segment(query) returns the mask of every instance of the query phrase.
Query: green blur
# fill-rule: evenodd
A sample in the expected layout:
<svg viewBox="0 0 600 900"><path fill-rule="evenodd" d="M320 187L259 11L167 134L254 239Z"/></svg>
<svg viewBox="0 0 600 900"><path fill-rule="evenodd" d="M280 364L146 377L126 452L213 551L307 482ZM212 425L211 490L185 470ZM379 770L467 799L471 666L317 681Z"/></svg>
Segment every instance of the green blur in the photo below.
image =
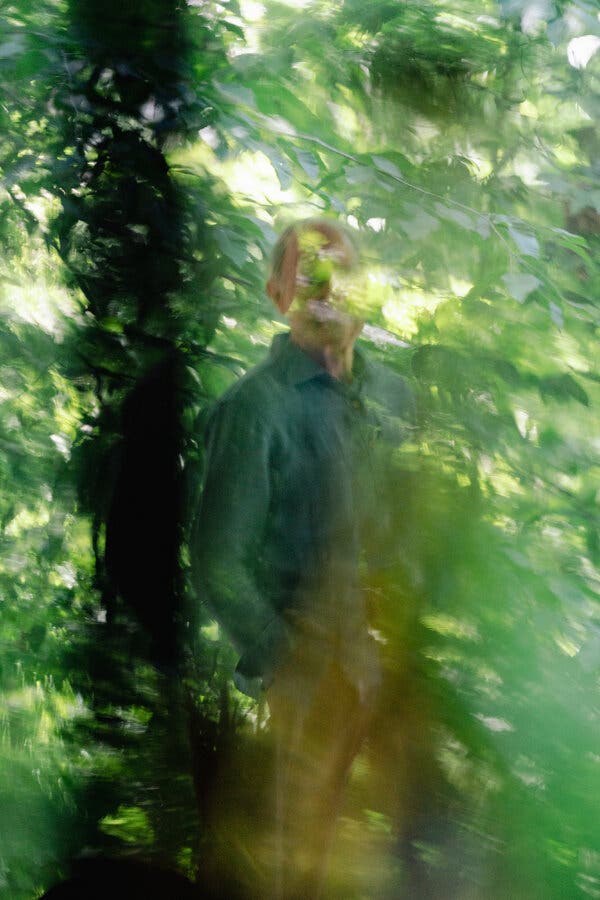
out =
<svg viewBox="0 0 600 900"><path fill-rule="evenodd" d="M363 340L375 358L410 381L420 413L414 436L395 451L393 477L378 487L392 511L384 529L374 513L372 539L395 561L372 583L385 664L384 690L371 740L354 764L327 887L331 898L399 897L409 889L402 827L410 815L423 816L422 838L411 849L433 886L452 878L458 898L559 900L600 895L598 684L600 665L600 572L597 366L600 206L597 166L600 26L588 4L440 0L286 4L139 2L134 9L90 0L17 4L8 9L0 39L1 292L0 375L0 898L35 898L69 871L69 858L90 851L160 863L199 881L224 866L242 887L256 883L253 855L269 790L262 776L271 755L265 710L232 687L237 656L189 585L189 532L201 489L204 421L212 401L265 354L273 334L283 328L263 290L274 235L297 217L318 214L340 218L356 238L364 274L351 283L334 271L351 312L369 321ZM239 830L223 848L211 827L216 798L226 798Z"/></svg>

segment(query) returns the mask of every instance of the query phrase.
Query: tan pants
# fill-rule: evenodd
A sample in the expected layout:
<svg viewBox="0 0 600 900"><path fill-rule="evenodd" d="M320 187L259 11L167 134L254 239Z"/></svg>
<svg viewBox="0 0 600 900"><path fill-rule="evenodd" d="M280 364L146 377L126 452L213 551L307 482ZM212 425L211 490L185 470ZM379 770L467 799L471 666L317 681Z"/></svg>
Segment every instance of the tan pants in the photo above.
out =
<svg viewBox="0 0 600 900"><path fill-rule="evenodd" d="M278 670L267 695L275 744L275 866L273 896L278 900L317 900L322 894L331 844L349 770L367 732L374 705L373 673L367 673L365 684L370 683L367 689L353 682L341 663L334 643L323 629L320 633L310 628L300 631L296 646L291 656Z"/></svg>

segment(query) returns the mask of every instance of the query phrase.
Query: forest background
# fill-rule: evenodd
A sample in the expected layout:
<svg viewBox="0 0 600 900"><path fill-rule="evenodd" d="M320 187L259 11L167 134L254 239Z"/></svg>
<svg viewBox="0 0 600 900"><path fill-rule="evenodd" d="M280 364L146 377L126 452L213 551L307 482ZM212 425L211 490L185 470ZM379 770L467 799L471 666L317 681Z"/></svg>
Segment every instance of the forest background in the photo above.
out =
<svg viewBox="0 0 600 900"><path fill-rule="evenodd" d="M203 420L212 400L264 354L273 334L283 328L264 295L266 261L276 233L294 217L333 213L355 231L365 262L366 342L374 355L409 379L419 400L419 429L400 453L414 489L409 515L399 499L398 528L404 527L420 596L414 635L438 713L439 756L456 796L458 828L477 846L462 874L474 897L600 897L599 748L600 610L598 312L600 212L600 53L600 18L595 3L542 0L285 2L144 0L128 5L110 0L3 3L0 39L1 288L0 379L0 897L32 899L67 871L68 858L90 850L158 860L193 877L202 866L202 812L226 748L256 721L256 709L230 685L235 656L189 585L188 533L201 486ZM345 825L363 851L362 894L383 846L393 882L393 821L383 809L355 808ZM185 667L186 716L172 673Z"/></svg>

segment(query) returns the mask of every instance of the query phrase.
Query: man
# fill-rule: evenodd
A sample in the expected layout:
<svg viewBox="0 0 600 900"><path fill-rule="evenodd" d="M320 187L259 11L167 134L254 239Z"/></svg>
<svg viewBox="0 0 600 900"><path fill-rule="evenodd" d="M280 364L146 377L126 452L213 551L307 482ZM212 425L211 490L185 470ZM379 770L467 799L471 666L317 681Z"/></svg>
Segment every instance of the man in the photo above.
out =
<svg viewBox="0 0 600 900"><path fill-rule="evenodd" d="M378 443L397 447L413 417L412 395L402 378L374 365L354 346L363 326L356 253L351 240L339 226L326 220L309 218L288 228L276 244L266 291L290 324L290 331L275 338L268 358L229 390L216 409L208 434L205 484L194 546L196 579L202 593L241 655L236 674L238 686L252 694L260 684L266 689L277 748L276 785L276 897L316 899L322 890L328 851L345 779L366 732L380 678L377 647L372 635L359 571L365 563L364 523L373 525L374 471Z"/></svg>

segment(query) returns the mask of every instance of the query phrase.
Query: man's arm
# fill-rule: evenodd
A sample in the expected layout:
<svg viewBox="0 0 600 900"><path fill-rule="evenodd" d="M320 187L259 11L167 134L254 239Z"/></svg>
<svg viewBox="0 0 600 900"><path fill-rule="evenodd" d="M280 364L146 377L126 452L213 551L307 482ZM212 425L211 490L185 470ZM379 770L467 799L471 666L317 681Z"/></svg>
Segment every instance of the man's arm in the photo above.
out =
<svg viewBox="0 0 600 900"><path fill-rule="evenodd" d="M271 489L270 460L273 430L258 410L261 405L256 398L247 398L239 391L218 407L209 425L204 488L200 508L195 523L191 551L195 584L201 599L207 603L242 656L238 669L248 677L260 676L271 665L285 628L256 583L256 566L269 510Z"/></svg>

